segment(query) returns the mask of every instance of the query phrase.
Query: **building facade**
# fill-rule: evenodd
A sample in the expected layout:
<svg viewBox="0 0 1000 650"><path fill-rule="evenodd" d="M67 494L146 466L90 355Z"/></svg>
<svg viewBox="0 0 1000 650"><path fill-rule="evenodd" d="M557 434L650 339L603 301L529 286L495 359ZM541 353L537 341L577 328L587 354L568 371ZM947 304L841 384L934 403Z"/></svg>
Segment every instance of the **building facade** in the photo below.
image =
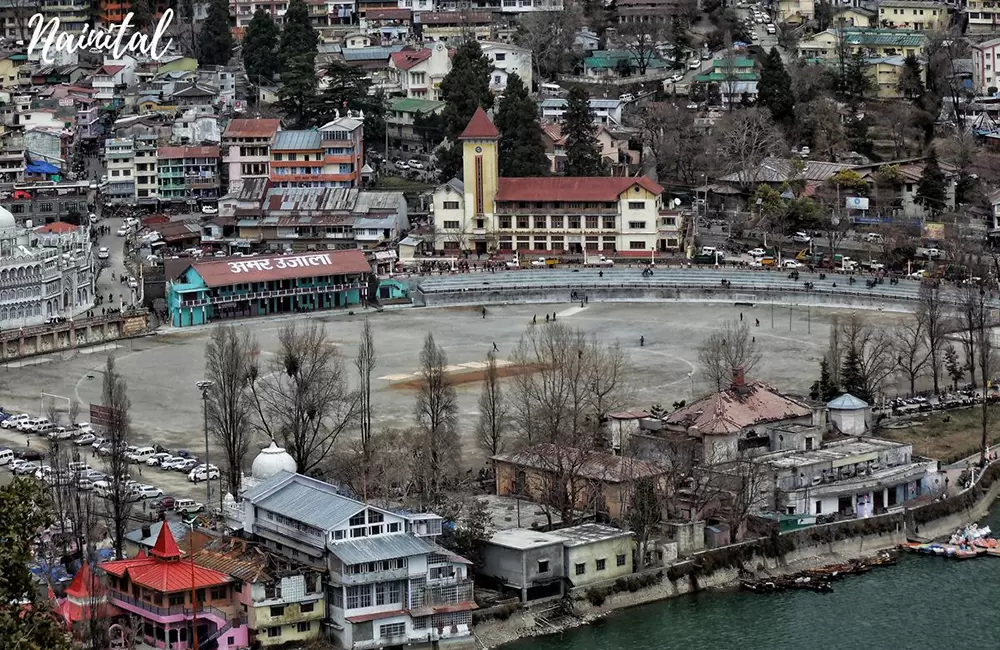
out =
<svg viewBox="0 0 1000 650"><path fill-rule="evenodd" d="M368 284L371 268L360 250L322 252L283 256L279 255L207 260L193 263L180 276L167 280L167 301L172 324L178 327L204 324L224 319L283 313L314 311L358 305L367 300Z"/></svg>
<svg viewBox="0 0 1000 650"><path fill-rule="evenodd" d="M419 648L474 648L470 618L475 605L468 561L434 544L441 531L442 518L432 514L399 514L344 497L332 485L283 470L245 492L241 506L230 507L227 517L265 547L298 556L302 562L326 571L328 630L337 646L351 650L403 646Z"/></svg>
<svg viewBox="0 0 1000 650"><path fill-rule="evenodd" d="M924 31L944 30L948 27L950 18L946 4L929 0L880 0L877 5L878 15L878 23L880 27Z"/></svg>
<svg viewBox="0 0 1000 650"><path fill-rule="evenodd" d="M222 139L223 164L228 175L226 194L238 194L245 179L269 178L270 149L272 141L280 128L280 121L275 119L234 119L227 126Z"/></svg>
<svg viewBox="0 0 1000 650"><path fill-rule="evenodd" d="M135 151L133 137L125 138L111 138L105 140L105 158L108 184L105 188L104 193L106 201L113 205L119 205L132 204L136 195L134 171L135 167Z"/></svg>
<svg viewBox="0 0 1000 650"><path fill-rule="evenodd" d="M996 68L1000 61L1000 38L993 38L971 46L972 73L973 91L978 95L986 95L995 94L1000 86L1000 71Z"/></svg>
<svg viewBox="0 0 1000 650"><path fill-rule="evenodd" d="M481 108L462 135L464 166L462 182L454 179L434 192L435 248L456 254L466 250L478 253L518 251L542 255L549 252L556 254L611 253L627 251L636 256L649 255L660 246L659 225L662 187L645 177L608 177L586 178L553 177L537 178L500 178L498 172L497 130Z"/></svg>
<svg viewBox="0 0 1000 650"><path fill-rule="evenodd" d="M219 172L220 160L219 148L212 146L183 146L181 147L160 147L157 152L158 198L161 203L171 202L214 201L220 196L221 181Z"/></svg>
<svg viewBox="0 0 1000 650"><path fill-rule="evenodd" d="M344 188L359 187L361 179L361 170L364 165L363 125L361 120L353 117L339 117L316 130L277 131L271 145L269 174L273 186L281 188L310 187L325 187Z"/></svg>
<svg viewBox="0 0 1000 650"><path fill-rule="evenodd" d="M406 50L391 53L388 69L391 81L398 85L402 94L409 98L437 101L441 100L440 83L451 70L451 61L449 52L444 43L437 43L430 47L414 51Z"/></svg>

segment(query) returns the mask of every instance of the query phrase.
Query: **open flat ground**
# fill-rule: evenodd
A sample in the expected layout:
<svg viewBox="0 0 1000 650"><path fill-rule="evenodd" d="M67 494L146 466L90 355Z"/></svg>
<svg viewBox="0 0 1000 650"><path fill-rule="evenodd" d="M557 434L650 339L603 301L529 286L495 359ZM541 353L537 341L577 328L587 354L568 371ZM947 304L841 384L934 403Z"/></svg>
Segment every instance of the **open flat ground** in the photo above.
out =
<svg viewBox="0 0 1000 650"><path fill-rule="evenodd" d="M378 356L373 395L375 427L411 425L419 354L426 332L433 332L439 345L444 346L456 374L460 410L461 456L469 468L479 468L484 458L471 435L476 421L482 362L496 342L500 358L506 358L535 314L543 327L545 313L556 313L558 320L609 341L617 340L626 351L635 370L631 388L633 407L647 409L656 402L666 407L710 390L700 379L697 350L701 342L728 319L748 318L763 352L762 362L751 378L761 378L785 391L806 395L818 372L818 362L827 345L832 310L779 307L771 307L743 308L714 304L588 304L565 304L490 306L485 320L477 308L403 309L371 313ZM0 366L2 405L9 410L39 413L41 392L77 399L85 406L79 419L85 420L87 404L100 400L101 372L107 353L113 354L128 381L136 443L159 443L171 449L203 450L201 399L195 383L203 377L204 349L209 327L169 331L111 348L88 349ZM340 346L353 380L353 360L364 313L331 312L317 316L300 316L242 321L256 336L264 356L277 348L278 329L289 320L311 318L323 323L331 339ZM0 442L23 446L25 438L0 429ZM868 317L889 323L901 316L871 312ZM645 336L645 347L639 348L639 336ZM504 374L521 371L508 366Z"/></svg>
<svg viewBox="0 0 1000 650"><path fill-rule="evenodd" d="M982 426L982 416L981 405L972 407L919 415L907 423L881 430L878 435L889 439L912 444L914 453L925 457L946 460L972 455L980 449ZM1000 442L1000 434L995 426L1000 416L1000 407L989 406L989 425L990 445Z"/></svg>

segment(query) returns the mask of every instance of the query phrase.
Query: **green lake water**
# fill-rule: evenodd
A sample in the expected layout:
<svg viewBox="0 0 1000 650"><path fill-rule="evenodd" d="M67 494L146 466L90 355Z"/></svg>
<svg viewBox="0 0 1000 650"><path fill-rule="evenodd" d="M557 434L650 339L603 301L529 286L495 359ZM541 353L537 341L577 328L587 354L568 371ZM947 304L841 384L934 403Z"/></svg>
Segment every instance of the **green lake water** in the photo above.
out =
<svg viewBox="0 0 1000 650"><path fill-rule="evenodd" d="M897 565L835 582L833 593L792 592L768 596L739 592L705 592L624 610L597 623L550 636L528 639L506 646L504 650L673 650L723 649L728 650L930 649L970 648L1000 650L1000 558L984 557L963 561L906 554ZM1000 536L1000 507L985 522Z"/></svg>

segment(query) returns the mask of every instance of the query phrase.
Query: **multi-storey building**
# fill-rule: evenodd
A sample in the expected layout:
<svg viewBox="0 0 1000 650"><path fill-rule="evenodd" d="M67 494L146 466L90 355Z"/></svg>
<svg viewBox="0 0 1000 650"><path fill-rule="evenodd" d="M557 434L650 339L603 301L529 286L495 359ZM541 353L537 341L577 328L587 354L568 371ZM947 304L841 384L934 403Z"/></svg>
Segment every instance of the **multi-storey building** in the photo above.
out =
<svg viewBox="0 0 1000 650"><path fill-rule="evenodd" d="M97 5L99 18L100 22L106 25L113 25L120 24L128 13L132 11L133 0L98 0ZM169 5L165 0L152 0L148 3L150 9L153 13L154 19L158 18ZM199 20L203 21L206 16L201 16ZM195 3L196 6L201 3Z"/></svg>
<svg viewBox="0 0 1000 650"><path fill-rule="evenodd" d="M470 35L478 41L485 41L491 37L494 12L486 11L466 11L447 11L425 12L419 15L420 22L418 23L420 34L424 42L453 42L458 43Z"/></svg>
<svg viewBox="0 0 1000 650"><path fill-rule="evenodd" d="M196 565L225 573L235 579L241 588L234 595L247 613L250 643L264 648L292 643L308 643L321 637L323 620L326 611L325 594L321 572L295 562L245 539L222 537L211 542L193 556Z"/></svg>
<svg viewBox="0 0 1000 650"><path fill-rule="evenodd" d="M968 32L974 34L988 34L996 32L1000 23L1000 4L995 0L966 0L964 9L968 22Z"/></svg>
<svg viewBox="0 0 1000 650"><path fill-rule="evenodd" d="M488 57L494 67L490 73L490 88L495 93L502 93L506 88L508 76L513 73L518 74L526 88L530 91L532 87L532 54L530 50L512 44L493 42L485 42L481 44L483 53Z"/></svg>
<svg viewBox="0 0 1000 650"><path fill-rule="evenodd" d="M225 573L199 565L190 559L183 559L168 525L163 525L153 548L148 555L142 554L134 558L103 562L99 567L106 578L109 600L112 605L142 622L136 640L149 646L180 649L204 647L214 641L220 650L232 650L248 647L248 629L245 615L234 596L236 581Z"/></svg>
<svg viewBox="0 0 1000 650"><path fill-rule="evenodd" d="M418 50L405 50L391 53L388 71L391 80L399 85L400 90L407 98L425 99L435 101L441 100L440 83L451 70L451 61L448 50L443 43L436 43L431 47Z"/></svg>
<svg viewBox="0 0 1000 650"><path fill-rule="evenodd" d="M538 11L562 12L564 7L562 0L472 0L468 2L461 0L439 0L439 9L446 11L472 10L486 12L493 12L505 14L517 14Z"/></svg>
<svg viewBox="0 0 1000 650"><path fill-rule="evenodd" d="M79 139L86 141L93 140L100 137L104 134L104 128L100 118L101 116L101 103L96 99L92 97L75 97L76 113L76 134Z"/></svg>
<svg viewBox="0 0 1000 650"><path fill-rule="evenodd" d="M270 150L272 141L280 128L280 119L234 119L228 125L222 137L222 147L224 170L228 177L227 193L234 195L239 193L245 179L268 178L269 174Z"/></svg>
<svg viewBox="0 0 1000 650"><path fill-rule="evenodd" d="M34 5L44 17L46 21L52 18L59 18L60 32L76 35L82 34L85 26L89 26L92 20L90 3L80 0L40 0Z"/></svg>
<svg viewBox="0 0 1000 650"><path fill-rule="evenodd" d="M158 138L155 134L142 134L134 136L134 168L133 175L135 179L136 202L140 204L155 205L158 199L158 176L157 172Z"/></svg>
<svg viewBox="0 0 1000 650"><path fill-rule="evenodd" d="M993 38L971 46L972 73L973 89L977 95L983 95L994 94L1000 85L1000 70L996 69L1000 61L1000 38Z"/></svg>
<svg viewBox="0 0 1000 650"><path fill-rule="evenodd" d="M672 240L677 245L676 234L660 237L661 199L663 188L646 177L546 178L500 178L498 172L498 132L484 111L479 108L460 138L463 146L463 180L454 179L436 190L433 197L436 246L455 253L465 250L483 254L493 251L507 251L571 253L629 251L636 255L649 254ZM677 233L675 222L665 233Z"/></svg>
<svg viewBox="0 0 1000 650"><path fill-rule="evenodd" d="M942 2L936 2L932 0L879 0L877 7L878 14L877 20L880 27L905 29L919 31L928 31L943 30L948 27L950 19L946 4Z"/></svg>
<svg viewBox="0 0 1000 650"><path fill-rule="evenodd" d="M433 514L399 514L342 496L334 486L299 474L282 471L245 492L241 506L227 509L227 518L265 546L327 571L327 618L331 637L339 647L358 650L408 645L415 648L456 648L475 647L471 631L471 612L475 607L468 561L434 544L441 532L442 518Z"/></svg>
<svg viewBox="0 0 1000 650"><path fill-rule="evenodd" d="M275 134L271 147L270 158L270 179L275 187L357 187L361 179L361 170L364 164L363 137L363 126L361 120L353 117L339 117L316 130L296 131L280 131Z"/></svg>
<svg viewBox="0 0 1000 650"><path fill-rule="evenodd" d="M119 106L123 100L123 90L126 84L126 66L120 65L103 65L94 75L92 79L93 88L97 91L95 98L104 103Z"/></svg>
<svg viewBox="0 0 1000 650"><path fill-rule="evenodd" d="M63 223L42 226L33 231L17 226L14 214L0 207L0 328L5 329L40 324L47 318L60 315L68 317L93 305L94 295L90 236L86 228L79 228Z"/></svg>
<svg viewBox="0 0 1000 650"><path fill-rule="evenodd" d="M160 147L157 151L158 198L160 202L187 202L209 200L214 201L219 197L221 184L219 170L220 161L219 148L212 146L184 146L180 147Z"/></svg>
<svg viewBox="0 0 1000 650"><path fill-rule="evenodd" d="M105 159L108 184L105 190L105 196L107 201L112 204L131 204L136 196L134 171L135 167L135 150L133 137L126 138L113 138L105 140Z"/></svg>
<svg viewBox="0 0 1000 650"><path fill-rule="evenodd" d="M928 40L926 34L911 30L891 29L846 28L844 29L827 29L799 42L797 53L800 58L833 61L838 59L841 40L845 49L851 54L858 53L867 58L922 56Z"/></svg>

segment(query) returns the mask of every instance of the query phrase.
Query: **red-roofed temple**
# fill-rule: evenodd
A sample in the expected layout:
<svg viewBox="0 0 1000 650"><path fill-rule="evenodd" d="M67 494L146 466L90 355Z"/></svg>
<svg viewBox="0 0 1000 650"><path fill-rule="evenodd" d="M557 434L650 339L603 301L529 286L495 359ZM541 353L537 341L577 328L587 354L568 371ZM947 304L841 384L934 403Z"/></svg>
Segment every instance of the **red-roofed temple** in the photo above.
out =
<svg viewBox="0 0 1000 650"><path fill-rule="evenodd" d="M210 641L216 641L220 650L246 647L248 643L248 629L245 616L234 597L233 579L225 573L204 567L183 558L169 527L164 524L148 556L141 554L135 558L104 562L98 567L106 576L108 602L125 613L138 616L143 620L139 640L152 647L180 649L195 647L195 631L200 648Z"/></svg>

